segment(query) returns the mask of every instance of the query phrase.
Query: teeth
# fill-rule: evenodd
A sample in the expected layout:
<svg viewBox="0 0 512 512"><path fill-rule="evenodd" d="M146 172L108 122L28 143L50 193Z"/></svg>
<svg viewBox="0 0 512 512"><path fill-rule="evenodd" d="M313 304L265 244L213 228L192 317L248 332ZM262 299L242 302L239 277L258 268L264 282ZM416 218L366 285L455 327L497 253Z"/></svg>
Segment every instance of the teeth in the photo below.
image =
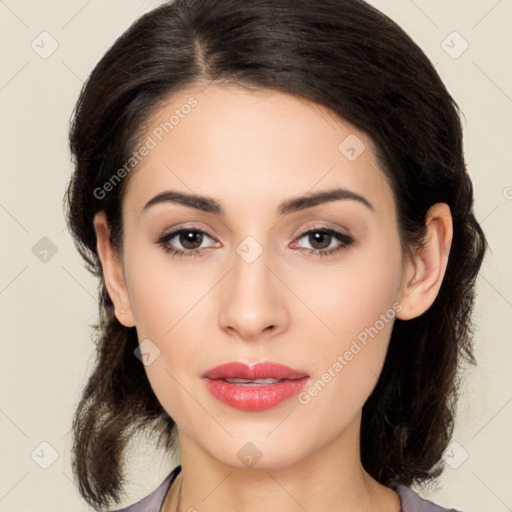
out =
<svg viewBox="0 0 512 512"><path fill-rule="evenodd" d="M255 385L268 384L272 384L276 383L280 381L279 379L270 378L262 379L251 379L233 378L231 379L223 379L225 382L246 385Z"/></svg>

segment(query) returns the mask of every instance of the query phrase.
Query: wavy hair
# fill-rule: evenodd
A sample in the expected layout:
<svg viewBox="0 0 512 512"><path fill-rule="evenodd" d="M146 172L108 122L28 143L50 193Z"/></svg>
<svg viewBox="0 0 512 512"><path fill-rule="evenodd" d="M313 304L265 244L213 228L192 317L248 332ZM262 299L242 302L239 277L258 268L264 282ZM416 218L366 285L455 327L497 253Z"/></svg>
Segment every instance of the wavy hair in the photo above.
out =
<svg viewBox="0 0 512 512"><path fill-rule="evenodd" d="M72 462L80 493L88 503L99 508L118 501L125 482L124 461L127 445L134 433L149 427L168 450L175 447L175 423L162 407L151 388L141 361L133 355L138 345L136 327L126 328L115 318L113 304L107 292L97 251L93 219L96 212L105 210L111 230L111 241L116 250L122 251L121 203L129 176L106 195L97 192L127 162L138 143L144 123L172 93L202 82L232 83L255 89L270 89L291 94L318 103L367 134L373 142L382 171L392 186L397 207L400 241L406 250L424 243L426 211L435 203L448 203L453 217L453 241L445 275L437 298L426 312L410 321L395 320L388 351L380 378L363 408L361 431L361 461L368 474L384 485L423 483L437 478L442 472L442 455L452 436L456 402L460 391L459 369L466 363L475 364L472 343L472 315L476 278L488 245L473 212L473 187L464 162L460 110L424 53L400 27L381 12L360 0L178 0L165 4L140 17L115 42L99 62L84 85L74 111L69 134L74 170L64 198L68 228L89 271L99 278L99 322L96 326L96 360L73 417Z"/></svg>

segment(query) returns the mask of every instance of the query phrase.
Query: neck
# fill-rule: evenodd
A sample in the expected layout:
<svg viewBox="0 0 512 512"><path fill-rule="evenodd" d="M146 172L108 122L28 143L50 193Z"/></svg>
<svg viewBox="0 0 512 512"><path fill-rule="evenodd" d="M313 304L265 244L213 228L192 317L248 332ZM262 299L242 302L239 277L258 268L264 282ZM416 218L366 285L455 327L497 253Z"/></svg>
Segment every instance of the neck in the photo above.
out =
<svg viewBox="0 0 512 512"><path fill-rule="evenodd" d="M182 482L180 511L209 512L257 512L278 510L282 512L322 512L326 510L338 512L364 512L369 511L400 512L400 500L396 492L378 483L363 469L359 455L359 423L355 422L341 436L293 464L274 466L235 467L224 463L212 457L182 431L178 431L182 471L163 505L162 512L176 512L178 490Z"/></svg>

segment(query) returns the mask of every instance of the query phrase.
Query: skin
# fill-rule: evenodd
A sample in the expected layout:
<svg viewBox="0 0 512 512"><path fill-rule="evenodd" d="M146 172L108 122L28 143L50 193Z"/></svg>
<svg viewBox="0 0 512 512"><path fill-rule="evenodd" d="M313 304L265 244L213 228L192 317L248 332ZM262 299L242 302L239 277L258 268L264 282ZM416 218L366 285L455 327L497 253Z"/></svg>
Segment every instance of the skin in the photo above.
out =
<svg viewBox="0 0 512 512"><path fill-rule="evenodd" d="M283 512L358 511L400 511L399 495L378 483L363 468L359 457L361 410L375 385L384 362L394 318L386 324L307 405L293 398L272 409L259 412L236 410L216 400L205 388L200 375L212 366L231 361L275 361L309 373L312 384L320 378L366 327L373 326L390 307L401 320L413 318L427 310L437 296L445 271L452 238L452 223L448 205L436 204L427 212L428 243L407 259L401 252L393 193L378 165L367 136L317 104L277 91L254 92L234 85L204 84L174 94L148 120L146 136L193 95L199 104L133 169L122 204L124 237L122 255L113 251L103 211L93 218L107 289L115 305L117 319L125 326L136 326L140 341L148 338L161 352L145 369L156 396L177 424L182 471L165 499L164 512L174 511L181 479L183 486L180 510L211 512L278 510ZM348 189L368 199L374 210L352 199L330 201L302 211L279 215L276 208L283 200L337 187ZM208 234L194 246L204 250L200 257L173 257L154 241L164 234L194 225ZM226 213L222 216L170 202L157 204L142 212L144 205L157 194L169 189L208 196L219 202ZM302 233L327 227L352 236L355 242L340 252L319 258L310 252L314 249L325 251L343 244L334 237L318 241ZM337 147L349 135L356 135L367 148L352 162ZM248 235L256 240L263 252L250 264L235 251ZM236 454L249 442L258 448L262 458L250 468ZM174 237L174 247L184 251L183 238Z"/></svg>

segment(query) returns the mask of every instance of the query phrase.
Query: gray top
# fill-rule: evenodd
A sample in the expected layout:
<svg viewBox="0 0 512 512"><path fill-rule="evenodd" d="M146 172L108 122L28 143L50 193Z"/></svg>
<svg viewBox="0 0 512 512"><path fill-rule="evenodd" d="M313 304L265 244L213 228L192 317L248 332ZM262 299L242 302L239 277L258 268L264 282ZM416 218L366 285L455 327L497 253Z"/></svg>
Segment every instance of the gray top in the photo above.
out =
<svg viewBox="0 0 512 512"><path fill-rule="evenodd" d="M158 488L151 493L134 504L112 512L161 512L162 507L170 487L181 470L180 464L174 469L158 487ZM400 512L458 512L455 508L448 509L440 507L432 502L421 497L409 487L403 485L399 485L393 488L398 493L401 503L401 508Z"/></svg>

